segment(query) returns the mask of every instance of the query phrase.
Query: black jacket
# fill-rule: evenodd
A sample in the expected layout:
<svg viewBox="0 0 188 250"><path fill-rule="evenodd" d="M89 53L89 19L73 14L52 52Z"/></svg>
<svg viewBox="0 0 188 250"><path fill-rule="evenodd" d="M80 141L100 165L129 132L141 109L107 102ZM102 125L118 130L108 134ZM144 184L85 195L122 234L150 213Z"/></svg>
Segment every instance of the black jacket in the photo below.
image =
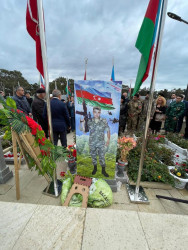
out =
<svg viewBox="0 0 188 250"><path fill-rule="evenodd" d="M31 114L31 109L29 104L25 96L20 97L16 95L14 96L13 97L13 98L16 103L17 109L22 111L28 115L30 112Z"/></svg>
<svg viewBox="0 0 188 250"><path fill-rule="evenodd" d="M57 98L53 98L51 101L51 109L52 123L53 131L59 132L63 132L67 131L67 127L70 127L70 123L69 114L67 109L67 105L58 99ZM43 117L46 121L47 119L47 108L45 104L43 115Z"/></svg>
<svg viewBox="0 0 188 250"><path fill-rule="evenodd" d="M33 119L41 125L41 123L45 122L44 121L43 116L43 112L45 104L45 101L44 100L39 98L36 95L32 103L32 107L31 105L32 109Z"/></svg>

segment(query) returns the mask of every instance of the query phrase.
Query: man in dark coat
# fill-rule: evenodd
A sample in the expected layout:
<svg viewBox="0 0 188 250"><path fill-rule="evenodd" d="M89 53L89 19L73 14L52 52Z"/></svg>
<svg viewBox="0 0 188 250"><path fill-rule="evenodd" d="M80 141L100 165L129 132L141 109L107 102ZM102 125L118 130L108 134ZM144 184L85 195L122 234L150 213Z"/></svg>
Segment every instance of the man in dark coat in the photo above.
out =
<svg viewBox="0 0 188 250"><path fill-rule="evenodd" d="M185 131L184 138L188 140L188 101L186 101L185 104L185 112L186 122L186 126Z"/></svg>
<svg viewBox="0 0 188 250"><path fill-rule="evenodd" d="M48 124L43 118L43 112L45 104L45 100L44 100L46 95L45 90L46 89L40 88L36 91L36 95L32 103L32 109L33 119L41 126L45 133L46 137L48 137Z"/></svg>
<svg viewBox="0 0 188 250"><path fill-rule="evenodd" d="M17 109L24 112L27 115L32 116L31 109L31 107L30 107L28 102L25 96L24 95L24 91L23 87L17 87L16 92L16 94L17 95L13 96L13 98L16 103Z"/></svg>
<svg viewBox="0 0 188 250"><path fill-rule="evenodd" d="M59 90L55 89L52 93L53 97L51 101L51 110L52 124L54 140L54 145L57 145L59 137L60 135L60 138L62 146L67 147L67 128L70 128L70 123L69 114L67 109L67 105L61 101L61 93ZM45 104L43 115L44 119L47 120L47 108Z"/></svg>
<svg viewBox="0 0 188 250"><path fill-rule="evenodd" d="M28 102L31 108L31 106L33 101L33 97L32 99L29 92L26 92L25 95Z"/></svg>

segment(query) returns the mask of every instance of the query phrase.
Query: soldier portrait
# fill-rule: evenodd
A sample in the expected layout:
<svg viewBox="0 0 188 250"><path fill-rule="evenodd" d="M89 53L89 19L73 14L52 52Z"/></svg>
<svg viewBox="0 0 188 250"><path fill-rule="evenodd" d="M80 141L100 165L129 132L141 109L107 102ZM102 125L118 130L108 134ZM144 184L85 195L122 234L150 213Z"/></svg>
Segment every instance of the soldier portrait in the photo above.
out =
<svg viewBox="0 0 188 250"><path fill-rule="evenodd" d="M75 81L75 102L76 124L76 137L77 159L77 173L84 176L108 179L114 178L115 173L116 159L117 145L119 122L120 103L121 91L121 82L89 81Z"/></svg>

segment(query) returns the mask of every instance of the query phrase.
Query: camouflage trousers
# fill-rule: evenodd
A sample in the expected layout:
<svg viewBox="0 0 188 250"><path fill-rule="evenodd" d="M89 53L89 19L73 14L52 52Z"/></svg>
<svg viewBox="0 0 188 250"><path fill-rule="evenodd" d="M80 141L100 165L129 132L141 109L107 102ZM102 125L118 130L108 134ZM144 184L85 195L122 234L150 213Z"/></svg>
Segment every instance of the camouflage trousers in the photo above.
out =
<svg viewBox="0 0 188 250"><path fill-rule="evenodd" d="M139 116L137 129L140 131L143 131L145 127L146 120L146 116Z"/></svg>
<svg viewBox="0 0 188 250"><path fill-rule="evenodd" d="M177 126L177 121L179 120L173 120L173 116L171 119L170 117L166 119L165 124L165 130L168 132L176 132Z"/></svg>
<svg viewBox="0 0 188 250"><path fill-rule="evenodd" d="M127 130L131 130L136 131L137 126L138 122L138 116L133 116L135 117L128 117L127 126Z"/></svg>
<svg viewBox="0 0 188 250"><path fill-rule="evenodd" d="M96 145L92 145L94 144L90 145L90 153L92 160L93 165L95 165L96 167L97 163L97 154L99 157L99 162L101 166L104 166L105 164L105 146L104 144L98 145L100 144Z"/></svg>

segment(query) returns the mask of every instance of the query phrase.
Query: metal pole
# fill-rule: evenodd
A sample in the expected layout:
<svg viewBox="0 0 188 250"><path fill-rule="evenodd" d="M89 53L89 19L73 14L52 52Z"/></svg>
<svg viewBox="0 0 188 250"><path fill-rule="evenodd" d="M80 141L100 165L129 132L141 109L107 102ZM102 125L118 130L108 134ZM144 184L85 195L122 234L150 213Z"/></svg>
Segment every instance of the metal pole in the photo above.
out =
<svg viewBox="0 0 188 250"><path fill-rule="evenodd" d="M42 54L43 66L44 73L44 77L46 88L46 94L47 110L48 118L49 132L49 136L52 143L53 143L53 132L52 127L51 108L50 104L49 87L49 78L48 73L47 56L46 43L44 27L44 22L43 18L44 16L43 11L43 7L42 0L37 0L38 15L39 21L39 29L41 45ZM54 188L55 196L58 196L57 177L56 170L55 168L54 173Z"/></svg>
<svg viewBox="0 0 188 250"><path fill-rule="evenodd" d="M155 56L154 61L152 76L150 90L149 102L148 106L146 122L145 128L143 141L142 144L141 156L139 166L138 176L137 179L135 191L135 201L138 200L138 196L139 192L141 177L143 167L145 152L147 141L147 137L150 121L151 111L152 107L153 97L155 87L155 83L157 72L158 63L159 59L161 46L165 20L167 7L168 0L163 0L163 5L162 10L158 37L157 44L155 52Z"/></svg>

